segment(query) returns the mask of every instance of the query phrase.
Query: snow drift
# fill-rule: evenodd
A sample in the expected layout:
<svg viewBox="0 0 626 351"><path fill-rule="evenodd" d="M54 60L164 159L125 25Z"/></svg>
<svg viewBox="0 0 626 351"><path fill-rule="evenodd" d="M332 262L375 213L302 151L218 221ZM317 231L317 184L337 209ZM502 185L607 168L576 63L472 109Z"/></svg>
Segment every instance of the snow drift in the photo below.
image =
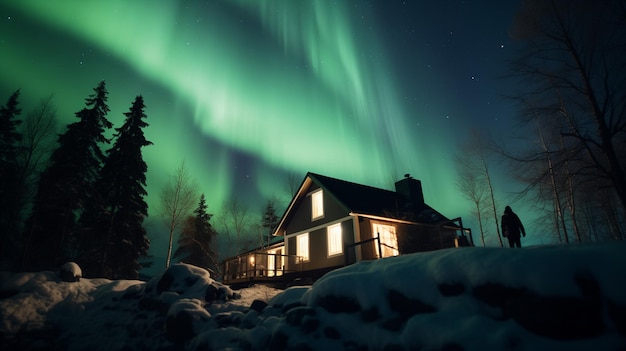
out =
<svg viewBox="0 0 626 351"><path fill-rule="evenodd" d="M364 262L331 272L311 286L292 287L282 292L262 285L236 291L211 279L207 270L184 264L176 264L148 282L82 278L76 282L64 282L53 272L3 274L0 286L0 327L3 349L30 349L45 348L75 350L143 349L236 350L316 350L328 349L357 350L526 350L549 349L586 350L590 349L623 350L626 346L626 281L621 270L626 266L626 243L588 245L550 246L520 249L474 248L451 249Z"/></svg>

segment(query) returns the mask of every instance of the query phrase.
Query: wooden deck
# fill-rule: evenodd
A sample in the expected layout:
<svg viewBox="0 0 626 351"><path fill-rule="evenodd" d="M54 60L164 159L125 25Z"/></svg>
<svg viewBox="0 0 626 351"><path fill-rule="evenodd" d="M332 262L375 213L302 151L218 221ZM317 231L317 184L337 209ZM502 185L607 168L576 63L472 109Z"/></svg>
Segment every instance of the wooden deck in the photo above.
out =
<svg viewBox="0 0 626 351"><path fill-rule="evenodd" d="M262 284L280 289L284 289L288 287L295 286L310 285L327 273L333 270L344 267L342 266L337 266L333 267L328 267L320 269L304 271L288 272L283 274L270 276L258 274L256 275L251 275L224 280L224 284L228 285L235 290L248 287L257 284Z"/></svg>

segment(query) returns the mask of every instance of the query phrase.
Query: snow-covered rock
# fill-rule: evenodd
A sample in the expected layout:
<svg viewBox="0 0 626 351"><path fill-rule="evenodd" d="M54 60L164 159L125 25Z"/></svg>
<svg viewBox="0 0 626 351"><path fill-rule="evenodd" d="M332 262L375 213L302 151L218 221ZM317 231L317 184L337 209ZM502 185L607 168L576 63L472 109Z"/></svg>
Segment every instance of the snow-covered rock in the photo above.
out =
<svg viewBox="0 0 626 351"><path fill-rule="evenodd" d="M231 288L210 278L210 274L206 269L188 264L178 263L170 266L163 274L152 279L146 284L144 295L141 302L144 307L157 309L167 312L172 304L181 299L198 299L205 303L220 302L224 302L238 297Z"/></svg>
<svg viewBox="0 0 626 351"><path fill-rule="evenodd" d="M80 267L77 263L73 262L68 262L63 264L60 269L58 274L61 280L67 282L78 282L82 276L82 271Z"/></svg>
<svg viewBox="0 0 626 351"><path fill-rule="evenodd" d="M201 331L202 325L208 321L211 316L203 306L202 300L194 299L187 299L183 298L176 301L169 308L166 319L166 331L168 339L175 342L179 342L188 340L197 335L198 332Z"/></svg>

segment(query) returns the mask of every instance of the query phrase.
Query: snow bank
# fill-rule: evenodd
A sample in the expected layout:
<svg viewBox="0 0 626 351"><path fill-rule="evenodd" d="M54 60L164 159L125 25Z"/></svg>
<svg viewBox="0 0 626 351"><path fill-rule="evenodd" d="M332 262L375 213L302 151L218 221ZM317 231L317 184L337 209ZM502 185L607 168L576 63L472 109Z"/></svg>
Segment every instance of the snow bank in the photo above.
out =
<svg viewBox="0 0 626 351"><path fill-rule="evenodd" d="M282 291L259 285L236 291L211 279L207 270L184 264L176 264L148 282L82 278L79 282L63 282L53 272L0 274L0 341L3 348L30 350L53 347L66 350L155 349L219 350L318 350L355 349L406 350L530 350L545 349L590 350L626 350L626 283L622 271L626 264L626 242L601 245L551 246L519 249L465 248L415 254L360 263L331 272L311 286L290 288Z"/></svg>

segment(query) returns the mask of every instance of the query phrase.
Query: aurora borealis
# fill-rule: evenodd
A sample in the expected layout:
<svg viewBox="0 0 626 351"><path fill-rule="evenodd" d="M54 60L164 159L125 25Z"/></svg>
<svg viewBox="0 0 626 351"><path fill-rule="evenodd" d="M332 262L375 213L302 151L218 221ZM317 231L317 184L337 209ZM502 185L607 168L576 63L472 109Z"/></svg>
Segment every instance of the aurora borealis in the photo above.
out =
<svg viewBox="0 0 626 351"><path fill-rule="evenodd" d="M177 1L85 1L75 0L53 1L0 1L0 98L3 104L13 90L22 89L21 106L25 111L42 98L53 94L60 125L70 124L97 82L105 79L109 93L110 119L117 128L136 94L144 96L148 124L145 136L155 144L144 149L144 158L148 164L148 203L153 214L161 188L183 160L207 198L209 211L217 212L224 201L235 198L247 204L252 212L260 212L263 203L271 198L289 202L287 174L295 174L298 182L309 171L390 190L406 172L423 181L426 202L449 217L467 216L470 211L455 190L454 156L457 144L473 126L508 131L515 116L511 106L500 98L503 82L499 80L515 47L506 33L518 4L488 1L249 1L245 0ZM152 236L153 248L160 239Z"/></svg>

